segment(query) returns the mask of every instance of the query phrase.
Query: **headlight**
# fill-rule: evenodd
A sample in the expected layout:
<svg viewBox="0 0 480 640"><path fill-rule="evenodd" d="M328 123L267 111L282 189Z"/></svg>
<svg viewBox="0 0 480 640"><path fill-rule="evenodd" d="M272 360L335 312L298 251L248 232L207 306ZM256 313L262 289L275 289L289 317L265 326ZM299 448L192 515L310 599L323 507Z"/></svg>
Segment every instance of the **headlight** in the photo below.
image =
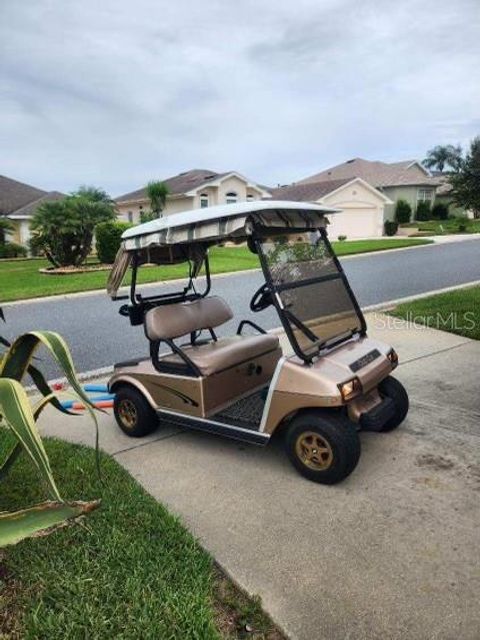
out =
<svg viewBox="0 0 480 640"><path fill-rule="evenodd" d="M388 354L387 355L387 356L390 361L392 365L392 368L395 368L398 364L398 355L394 349L392 348Z"/></svg>
<svg viewBox="0 0 480 640"><path fill-rule="evenodd" d="M361 384L359 379L356 377L338 385L342 398L344 401L348 400L357 395L361 392Z"/></svg>

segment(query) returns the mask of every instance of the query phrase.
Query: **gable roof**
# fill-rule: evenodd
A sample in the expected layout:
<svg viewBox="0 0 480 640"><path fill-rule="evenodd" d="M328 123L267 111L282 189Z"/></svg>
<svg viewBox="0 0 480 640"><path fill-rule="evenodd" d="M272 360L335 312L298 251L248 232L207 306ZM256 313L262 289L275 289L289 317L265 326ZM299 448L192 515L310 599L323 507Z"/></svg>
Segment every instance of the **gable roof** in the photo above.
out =
<svg viewBox="0 0 480 640"><path fill-rule="evenodd" d="M347 183L351 182L351 178L344 178L342 179L332 180L320 182L296 183L273 189L271 189L272 199L291 201L313 202L317 201L329 193L334 191Z"/></svg>
<svg viewBox="0 0 480 640"><path fill-rule="evenodd" d="M271 190L273 199L281 200L309 202L318 202L328 195L332 194L345 186L353 184L360 184L373 193L386 204L392 204L392 201L383 194L383 193L361 178L356 177L352 179L341 179L321 182L301 183L296 183L275 189Z"/></svg>
<svg viewBox="0 0 480 640"><path fill-rule="evenodd" d="M28 217L32 217L38 207L45 202L48 202L61 200L66 197L63 193L56 191L49 192L45 192L42 196L20 208L15 210L8 218L14 219L18 219Z"/></svg>
<svg viewBox="0 0 480 640"><path fill-rule="evenodd" d="M229 176L236 176L246 181L249 186L253 186L263 191L265 196L269 196L269 191L265 187L251 182L237 172L231 171L219 173L206 169L194 169L166 179L162 181L169 188L169 196L194 195L194 191L204 186L214 185L220 180ZM128 193L115 198L115 202L121 203L148 199L147 192L147 186L142 188Z"/></svg>
<svg viewBox="0 0 480 640"><path fill-rule="evenodd" d="M5 176L0 176L0 214L9 214L46 194L47 192L27 184L12 179Z"/></svg>
<svg viewBox="0 0 480 640"><path fill-rule="evenodd" d="M416 160L409 160L391 163L387 163L376 161L370 161L360 158L355 158L299 181L298 184L303 184L359 177L377 188L393 186L422 185L436 186L439 182L434 178Z"/></svg>
<svg viewBox="0 0 480 640"><path fill-rule="evenodd" d="M206 169L194 169L163 180L163 183L169 188L169 195L178 195L185 194L190 191L229 174L232 172L222 173L218 173L214 171ZM120 196L114 200L118 203L139 200L148 198L147 194L146 187L139 189Z"/></svg>

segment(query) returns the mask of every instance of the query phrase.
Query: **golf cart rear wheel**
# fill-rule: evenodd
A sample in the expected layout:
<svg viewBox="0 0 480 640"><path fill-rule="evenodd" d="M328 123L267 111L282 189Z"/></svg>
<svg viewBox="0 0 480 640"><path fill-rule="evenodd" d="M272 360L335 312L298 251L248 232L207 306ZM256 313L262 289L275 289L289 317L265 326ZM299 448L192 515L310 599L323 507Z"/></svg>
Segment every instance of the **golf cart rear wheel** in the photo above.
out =
<svg viewBox="0 0 480 640"><path fill-rule="evenodd" d="M126 384L115 389L114 410L115 417L119 426L126 435L133 437L140 437L145 436L153 432L158 427L158 417L145 398L138 390Z"/></svg>
<svg viewBox="0 0 480 640"><path fill-rule="evenodd" d="M286 452L294 467L305 477L317 483L332 484L339 482L349 475L357 465L361 450L359 437L354 423L340 413L317 411L313 410L301 414L292 421L286 435Z"/></svg>
<svg viewBox="0 0 480 640"><path fill-rule="evenodd" d="M398 380L391 376L388 376L379 384L378 389L382 397L387 397L391 399L395 406L395 414L384 425L381 430L383 432L388 432L398 427L404 421L409 409L409 400L408 395L404 387Z"/></svg>

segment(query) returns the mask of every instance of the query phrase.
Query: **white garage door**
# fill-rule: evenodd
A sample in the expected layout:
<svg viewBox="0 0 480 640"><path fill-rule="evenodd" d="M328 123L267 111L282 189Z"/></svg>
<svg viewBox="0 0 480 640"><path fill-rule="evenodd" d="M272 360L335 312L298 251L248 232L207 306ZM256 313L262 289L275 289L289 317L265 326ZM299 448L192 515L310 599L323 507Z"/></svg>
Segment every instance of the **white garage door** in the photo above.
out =
<svg viewBox="0 0 480 640"><path fill-rule="evenodd" d="M330 223L328 227L328 234L331 240L337 240L339 235L345 235L348 239L374 237L378 237L382 235L382 214L375 209L352 209L328 216Z"/></svg>

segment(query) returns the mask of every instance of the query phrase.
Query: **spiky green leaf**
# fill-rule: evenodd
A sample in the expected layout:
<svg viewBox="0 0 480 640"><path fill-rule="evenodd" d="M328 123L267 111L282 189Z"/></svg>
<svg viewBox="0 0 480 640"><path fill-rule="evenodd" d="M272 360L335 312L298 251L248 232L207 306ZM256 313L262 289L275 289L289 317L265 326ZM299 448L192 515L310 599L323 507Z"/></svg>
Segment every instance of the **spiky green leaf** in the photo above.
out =
<svg viewBox="0 0 480 640"><path fill-rule="evenodd" d="M0 377L0 424L5 425L12 430L24 449L37 467L44 482L52 498L61 502L61 497L52 474L49 461L38 431L32 409L25 391L18 381Z"/></svg>
<svg viewBox="0 0 480 640"><path fill-rule="evenodd" d="M30 508L8 513L0 513L0 547L16 544L25 538L46 535L61 527L65 526L79 517L90 512L99 506L99 500L90 502L72 502L68 503L58 502L47 502Z"/></svg>

